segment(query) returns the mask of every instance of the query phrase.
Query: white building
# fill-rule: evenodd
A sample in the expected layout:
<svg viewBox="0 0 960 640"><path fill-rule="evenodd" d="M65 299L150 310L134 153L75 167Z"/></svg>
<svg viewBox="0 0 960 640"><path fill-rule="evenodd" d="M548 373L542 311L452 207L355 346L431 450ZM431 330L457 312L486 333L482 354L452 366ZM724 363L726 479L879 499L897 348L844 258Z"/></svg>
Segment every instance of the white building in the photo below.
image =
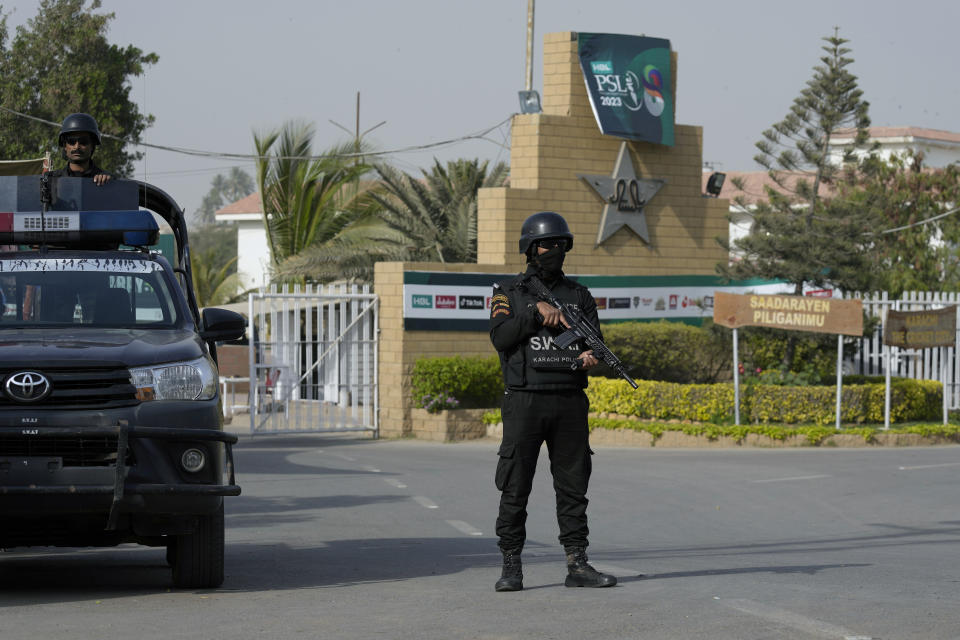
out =
<svg viewBox="0 0 960 640"><path fill-rule="evenodd" d="M254 193L215 212L216 222L234 222L238 229L237 239L238 257L237 267L241 282L241 290L269 285L270 254L263 222L262 204L259 193Z"/></svg>
<svg viewBox="0 0 960 640"><path fill-rule="evenodd" d="M960 160L960 133L956 133L915 127L870 127L869 132L871 142L877 142L880 146L876 153L880 158L887 160L894 156L905 156L908 151L922 152L924 156L924 166L932 168L941 168ZM844 150L853 140L854 131L834 135L831 140L833 147L831 158L834 163L840 164ZM862 157L867 152L860 150L857 154Z"/></svg>
<svg viewBox="0 0 960 640"><path fill-rule="evenodd" d="M879 149L874 152L885 160L895 156L903 156L909 151L919 151L924 153L924 167L941 168L960 161L960 133L913 127L870 127L869 132L871 142L879 142ZM754 220L749 212L734 204L734 198L742 198L749 208L765 198L766 186L778 189L766 171L725 172L726 177L718 197L727 198L731 201L730 212L729 238L731 243L749 233ZM838 165L843 155L843 148L852 142L855 133L851 131L834 135L831 142L836 147L830 156ZM704 171L702 175L702 192L706 193L707 182L712 171ZM743 189L738 189L733 183L738 179L743 181Z"/></svg>

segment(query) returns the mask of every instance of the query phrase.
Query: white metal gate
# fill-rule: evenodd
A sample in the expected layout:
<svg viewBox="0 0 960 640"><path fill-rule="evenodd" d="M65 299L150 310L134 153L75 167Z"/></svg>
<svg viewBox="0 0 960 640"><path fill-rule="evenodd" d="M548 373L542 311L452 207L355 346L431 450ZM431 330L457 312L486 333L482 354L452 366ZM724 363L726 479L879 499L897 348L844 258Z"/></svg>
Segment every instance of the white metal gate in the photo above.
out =
<svg viewBox="0 0 960 640"><path fill-rule="evenodd" d="M918 311L960 304L960 294L953 292L924 291L920 292L906 292L898 299L891 299L885 291L875 294L853 294L847 297L861 298L866 314L882 319L873 336L865 336L860 342L859 352L853 357L853 373L868 375L885 375L889 357L891 375L908 378L937 380L943 383L949 409L960 409L960 361L955 347L947 347L920 349L902 349L895 347L885 347L882 342L883 330L882 322L886 319L885 311L892 309L899 311Z"/></svg>
<svg viewBox="0 0 960 640"><path fill-rule="evenodd" d="M249 356L249 378L255 391L249 395L251 434L358 431L371 431L378 437L377 357L378 353L378 300L366 284L361 290L355 285L284 287L280 290L274 285L267 291L252 292L248 297L251 332Z"/></svg>

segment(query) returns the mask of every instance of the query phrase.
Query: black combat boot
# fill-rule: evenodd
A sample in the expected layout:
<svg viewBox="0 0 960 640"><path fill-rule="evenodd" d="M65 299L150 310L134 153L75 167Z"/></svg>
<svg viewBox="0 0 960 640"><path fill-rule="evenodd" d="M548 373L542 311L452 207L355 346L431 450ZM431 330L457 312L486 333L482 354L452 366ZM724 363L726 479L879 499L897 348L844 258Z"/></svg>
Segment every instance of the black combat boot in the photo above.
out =
<svg viewBox="0 0 960 640"><path fill-rule="evenodd" d="M515 548L513 549L501 549L503 560L502 575L495 585L496 592L513 591L518 591L523 589L523 581L521 557L522 548Z"/></svg>
<svg viewBox="0 0 960 640"><path fill-rule="evenodd" d="M600 573L588 563L585 547L564 547L568 571L568 575L565 581L565 587L593 587L598 588L615 586L617 582L616 576Z"/></svg>

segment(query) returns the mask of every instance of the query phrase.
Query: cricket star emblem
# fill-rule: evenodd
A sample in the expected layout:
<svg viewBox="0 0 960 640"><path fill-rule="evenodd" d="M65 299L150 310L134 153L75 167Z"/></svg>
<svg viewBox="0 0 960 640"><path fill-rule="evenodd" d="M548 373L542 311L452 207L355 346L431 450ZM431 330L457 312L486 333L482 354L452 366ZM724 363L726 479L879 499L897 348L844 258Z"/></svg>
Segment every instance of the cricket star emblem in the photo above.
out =
<svg viewBox="0 0 960 640"><path fill-rule="evenodd" d="M612 176L584 174L577 175L591 186L605 203L595 245L598 246L622 227L626 226L632 230L649 245L650 240L643 208L666 183L663 179L638 179L625 141L621 146Z"/></svg>

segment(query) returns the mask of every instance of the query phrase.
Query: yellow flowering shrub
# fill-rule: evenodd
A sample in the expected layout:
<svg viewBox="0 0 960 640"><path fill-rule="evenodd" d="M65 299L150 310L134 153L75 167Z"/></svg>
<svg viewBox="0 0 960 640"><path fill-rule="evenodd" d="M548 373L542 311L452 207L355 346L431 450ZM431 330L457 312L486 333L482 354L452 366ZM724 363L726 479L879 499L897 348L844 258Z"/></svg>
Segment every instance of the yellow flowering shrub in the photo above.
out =
<svg viewBox="0 0 960 640"><path fill-rule="evenodd" d="M638 389L633 390L625 380L593 377L586 391L593 411L656 420L687 420L703 422L727 422L733 420L734 389L731 383L705 384L683 384L637 380ZM743 385L741 389L741 419L757 424L806 424L827 425L835 422L836 386ZM936 381L899 379L891 383L891 422L936 420L941 413L942 385ZM881 423L884 415L884 384L858 384L843 386L841 402L841 422L846 423Z"/></svg>

